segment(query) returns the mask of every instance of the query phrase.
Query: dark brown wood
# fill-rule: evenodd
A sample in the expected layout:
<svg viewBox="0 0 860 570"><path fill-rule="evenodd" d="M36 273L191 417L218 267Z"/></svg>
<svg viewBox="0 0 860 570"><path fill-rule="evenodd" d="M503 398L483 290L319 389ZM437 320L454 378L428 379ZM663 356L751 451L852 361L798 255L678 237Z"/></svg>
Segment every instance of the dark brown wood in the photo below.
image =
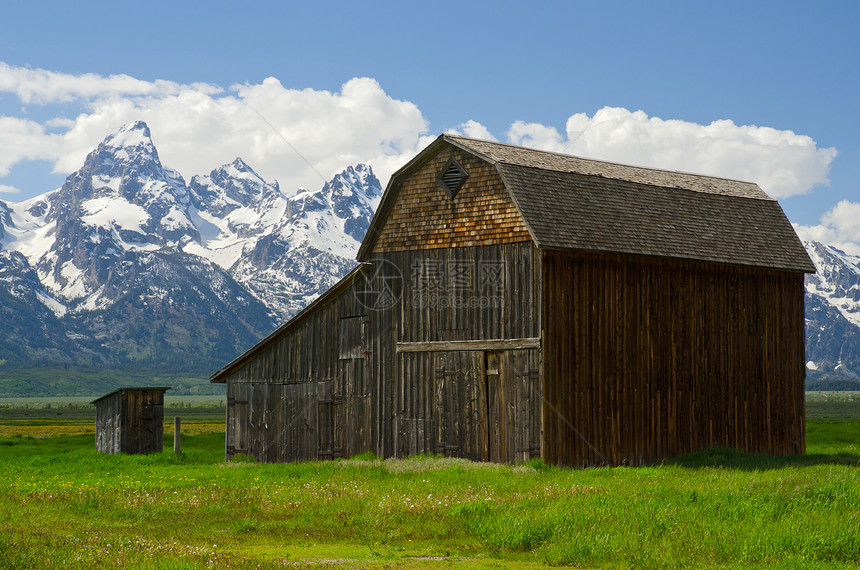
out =
<svg viewBox="0 0 860 570"><path fill-rule="evenodd" d="M540 338L525 338L521 339L501 339L479 340L438 341L416 342L396 342L396 352L437 352L460 351L491 351L525 349L540 348Z"/></svg>
<svg viewBox="0 0 860 570"><path fill-rule="evenodd" d="M550 251L544 253L543 358L544 398L544 460L555 463L582 465L599 464L640 464L714 445L774 454L803 453L805 445L802 411L805 370L803 360L803 275L798 273L650 258Z"/></svg>
<svg viewBox="0 0 860 570"><path fill-rule="evenodd" d="M803 276L800 272L659 257L537 249L531 232L553 233L534 212L528 227L499 173L522 175L455 145L444 152L426 154L388 189L396 198L385 204L358 257L367 264L336 285L296 317L212 377L228 384L226 458L242 452L263 461L294 461L347 457L367 451L386 458L431 453L486 461L521 462L539 456L548 462L573 465L641 464L715 445L779 454L804 452ZM452 197L435 180L451 157L469 174L461 189ZM548 208L557 189L548 185L538 201Z"/></svg>
<svg viewBox="0 0 860 570"><path fill-rule="evenodd" d="M177 454L181 453L181 416L174 416L174 453Z"/></svg>
<svg viewBox="0 0 860 570"><path fill-rule="evenodd" d="M145 454L163 451L163 407L164 393L169 387L144 387L142 388L121 388L105 395L94 401L96 409L96 449L103 453L118 453Z"/></svg>

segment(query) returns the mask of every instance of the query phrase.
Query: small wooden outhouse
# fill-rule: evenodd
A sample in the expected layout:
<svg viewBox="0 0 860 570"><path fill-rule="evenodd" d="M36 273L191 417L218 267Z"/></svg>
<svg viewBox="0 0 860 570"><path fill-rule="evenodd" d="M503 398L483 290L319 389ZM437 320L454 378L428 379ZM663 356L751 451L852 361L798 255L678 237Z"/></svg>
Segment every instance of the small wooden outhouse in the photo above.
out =
<svg viewBox="0 0 860 570"><path fill-rule="evenodd" d="M96 450L103 453L118 453L145 454L163 451L163 411L164 393L170 387L124 387L104 395L92 402L96 407Z"/></svg>

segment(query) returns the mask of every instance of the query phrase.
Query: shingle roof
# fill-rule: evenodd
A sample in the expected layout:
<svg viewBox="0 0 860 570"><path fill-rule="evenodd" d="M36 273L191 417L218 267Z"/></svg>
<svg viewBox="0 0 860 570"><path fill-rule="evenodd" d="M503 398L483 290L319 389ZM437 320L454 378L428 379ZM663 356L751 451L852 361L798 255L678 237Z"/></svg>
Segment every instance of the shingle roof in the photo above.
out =
<svg viewBox="0 0 860 570"><path fill-rule="evenodd" d="M703 261L796 270L813 270L806 253L777 202L769 199L743 198L727 195L653 186L622 180L609 179L575 173L562 173L499 163L498 169L515 199L539 246L551 249L568 249L692 259Z"/></svg>
<svg viewBox="0 0 860 570"><path fill-rule="evenodd" d="M429 147L394 175L359 253L359 260L371 248L399 188L399 180L442 148L451 144L494 163L538 247L666 257L807 272L814 272L815 268L779 204L753 183L687 173L630 166L450 135L442 135Z"/></svg>
<svg viewBox="0 0 860 570"><path fill-rule="evenodd" d="M768 200L773 200L754 183L681 172L639 167L583 158L551 152L451 135L442 135L447 139L466 150L478 153L493 163L503 163L558 172L575 173L662 187L667 188L678 188L712 194Z"/></svg>

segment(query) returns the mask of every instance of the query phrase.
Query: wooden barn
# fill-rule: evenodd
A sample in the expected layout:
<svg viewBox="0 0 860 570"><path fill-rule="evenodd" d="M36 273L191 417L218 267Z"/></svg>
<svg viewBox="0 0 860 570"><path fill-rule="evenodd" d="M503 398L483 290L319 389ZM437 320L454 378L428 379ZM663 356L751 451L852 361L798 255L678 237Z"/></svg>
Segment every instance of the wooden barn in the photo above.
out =
<svg viewBox="0 0 860 570"><path fill-rule="evenodd" d="M96 450L103 453L116 453L145 454L163 451L163 411L164 393L169 387L125 387L106 394L92 402L96 408Z"/></svg>
<svg viewBox="0 0 860 570"><path fill-rule="evenodd" d="M485 461L516 462L539 456L548 463L571 465L641 464L716 445L772 454L804 453L804 274L815 269L779 204L753 183L621 165L444 134L392 176L358 255L358 267L287 323L210 378L227 384L227 459L240 452L270 462L346 457L367 451L384 457L434 453Z"/></svg>

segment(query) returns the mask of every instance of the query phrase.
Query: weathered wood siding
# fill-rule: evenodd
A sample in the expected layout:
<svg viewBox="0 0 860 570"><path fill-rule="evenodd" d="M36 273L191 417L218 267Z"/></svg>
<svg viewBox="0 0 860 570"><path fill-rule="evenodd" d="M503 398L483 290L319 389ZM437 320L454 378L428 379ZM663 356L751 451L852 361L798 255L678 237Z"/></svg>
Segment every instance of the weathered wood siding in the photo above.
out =
<svg viewBox="0 0 860 570"><path fill-rule="evenodd" d="M543 456L546 461L563 464L641 464L714 445L774 454L804 454L804 317L803 274L662 259L548 251L544 255L543 332L544 417Z"/></svg>
<svg viewBox="0 0 860 570"><path fill-rule="evenodd" d="M480 461L507 462L521 462L540 455L540 429L541 403L539 365L540 351L534 349L498 351L452 351L400 354L402 386L394 455L398 457L428 452Z"/></svg>
<svg viewBox="0 0 860 570"><path fill-rule="evenodd" d="M537 453L532 448L539 443L540 400L531 392L539 367L540 257L530 241L503 245L377 253L361 277L322 304L227 376L228 392L227 459L241 452L262 461L291 461L350 456L367 450L383 457L438 452L472 458L489 457L498 461L522 460ZM436 349L397 353L397 343L480 340L531 339L524 350L488 344L486 349L440 352ZM451 381L455 363L464 358L475 361L468 373L469 386ZM489 370L501 370L500 375L486 374L491 358L503 359L501 367L491 363ZM462 425L464 430L454 450L453 435ZM468 400L477 393L483 394L479 403Z"/></svg>
<svg viewBox="0 0 860 570"><path fill-rule="evenodd" d="M360 452L378 450L378 411L371 410L368 368L372 365L373 357L383 352L379 345L381 335L369 329L374 320L368 315L369 309L361 304L363 280L350 284L272 342L258 350L257 355L227 376L227 414L226 455L228 459L241 452L260 461L279 462L350 456Z"/></svg>
<svg viewBox="0 0 860 570"><path fill-rule="evenodd" d="M423 453L438 453L477 460L520 462L538 454L540 438L539 348L540 322L540 255L530 241L497 245L378 253L372 257L400 270L403 275L398 305L390 312L391 330L397 330L396 341L401 345L419 345L395 352L393 372L386 371L385 409L393 420L394 438L386 453L399 457ZM531 339L533 348L501 349L496 341L510 339ZM469 341L467 350L454 349L458 341Z"/></svg>
<svg viewBox="0 0 860 570"><path fill-rule="evenodd" d="M403 183L373 249L375 253L384 252L499 244L530 241L529 233L494 166L472 155L453 147L438 154L424 164ZM436 176L452 155L468 175L465 184L452 200L436 180Z"/></svg>
<svg viewBox="0 0 860 570"><path fill-rule="evenodd" d="M120 446L122 427L122 396L120 392L116 392L101 399L96 402L96 448L98 452L111 454L120 452Z"/></svg>
<svg viewBox="0 0 860 570"><path fill-rule="evenodd" d="M96 401L96 450L105 453L141 453L145 454L159 452L163 450L163 405L164 389L122 389Z"/></svg>

